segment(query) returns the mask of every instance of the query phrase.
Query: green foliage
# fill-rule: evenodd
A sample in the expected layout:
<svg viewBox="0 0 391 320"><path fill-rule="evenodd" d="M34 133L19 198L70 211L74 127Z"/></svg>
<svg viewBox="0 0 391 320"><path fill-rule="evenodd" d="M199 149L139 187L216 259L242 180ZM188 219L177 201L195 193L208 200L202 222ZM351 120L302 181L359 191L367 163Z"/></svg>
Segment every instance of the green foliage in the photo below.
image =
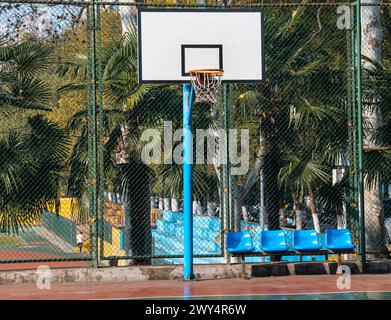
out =
<svg viewBox="0 0 391 320"><path fill-rule="evenodd" d="M36 43L24 42L12 45L6 45L5 40L0 39L0 80L1 84L0 91L0 110L8 111L16 109L50 110L49 106L52 95L49 84L46 81L42 73L47 69L51 62L51 56L52 48L47 44L38 42Z"/></svg>
<svg viewBox="0 0 391 320"><path fill-rule="evenodd" d="M314 195L320 211L332 210L339 213L349 187L347 172L339 183L332 185L330 175L333 168L340 162L346 164L349 157L348 132L348 57L346 53L349 34L335 28L336 13L326 10L327 6L306 6L308 1L304 1L302 6L265 7L266 81L259 85L233 85L235 108L235 128L248 128L250 132L250 169L247 175L233 180L244 204L253 204L258 201L249 198L259 194L258 184L259 170L263 167L266 178L266 201L270 216L276 216L283 198L301 199L308 194ZM3 230L15 230L38 219L41 209L57 199L60 177L66 174L68 195L77 197L86 209L79 221L85 221L88 216L89 161L88 152L90 146L87 109L89 54L87 40L87 23L83 18L78 25L62 34L57 48L36 38L10 45L0 39L0 113L22 128L17 134L14 130L0 138L0 206L0 225ZM101 60L103 103L102 119L103 125L98 137L103 155L104 183L107 190L114 191L139 192L139 184L148 184L156 194L180 198L182 189L182 166L177 164L148 167L142 164L140 155L144 144L140 142L141 131L148 128L156 128L163 134L163 121L172 121L174 130L181 128L182 93L179 86L141 85L137 84L137 38L136 25L130 20L124 25L119 13L113 10L101 10ZM367 181L375 185L389 178L391 133L391 67L389 59L381 63L371 62L372 67L364 70L364 105L381 111L384 120L372 136L379 149L366 150L364 157ZM219 199L219 166L197 164L194 168L194 193L196 199ZM194 127L215 130L222 127L223 105L198 104L194 110ZM46 110L53 110L50 114L48 118L36 114ZM257 168L255 164L262 156L264 163ZM13 113L22 109L27 110L23 115ZM389 37L389 29L386 24L384 36ZM390 52L387 44L384 52ZM96 57L96 67L100 60Z"/></svg>
<svg viewBox="0 0 391 320"><path fill-rule="evenodd" d="M2 155L0 159L0 231L5 232L17 232L20 227L31 225L39 220L43 209L55 203L58 197L59 181L67 155L68 145L68 139L66 131L60 128L57 124L47 120L42 116L29 117L25 133L19 134L12 132L6 137L0 140L0 148Z"/></svg>

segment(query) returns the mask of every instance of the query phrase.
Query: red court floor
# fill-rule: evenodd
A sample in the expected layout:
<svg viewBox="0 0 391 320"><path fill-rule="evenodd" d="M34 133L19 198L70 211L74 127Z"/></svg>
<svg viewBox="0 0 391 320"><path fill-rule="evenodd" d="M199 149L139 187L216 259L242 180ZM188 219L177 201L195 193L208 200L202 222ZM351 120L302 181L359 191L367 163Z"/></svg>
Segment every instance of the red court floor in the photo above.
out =
<svg viewBox="0 0 391 320"><path fill-rule="evenodd" d="M18 263L7 263L1 264L0 262L0 271L24 270L34 270L43 265L49 266L51 268L71 268L88 267L89 263L88 262L80 261L54 261L52 262L40 262Z"/></svg>
<svg viewBox="0 0 391 320"><path fill-rule="evenodd" d="M88 262L78 261L53 261L49 262L37 262L15 263L0 263L0 271L24 270L34 270L43 265L48 266L51 268L84 268L89 266Z"/></svg>
<svg viewBox="0 0 391 320"><path fill-rule="evenodd" d="M198 296L253 295L266 294L270 295L279 294L297 294L329 292L343 292L336 287L337 275L322 275L310 276L293 276L258 278L253 278L249 280L238 279L206 280L192 282L172 281L167 280L159 281L102 282L68 283L52 283L50 290L39 290L34 284L0 285L0 299L73 299L77 300L90 299L117 299L165 297ZM350 291L364 291L368 292L377 291L391 292L391 274L385 275L352 275Z"/></svg>
<svg viewBox="0 0 391 320"><path fill-rule="evenodd" d="M63 268L84 267L88 267L89 263L86 261L53 261L49 262L34 262L12 263L0 263L0 271L4 270L24 270L35 269L42 265L46 265L52 268ZM0 250L0 260L22 260L37 259L62 259L65 257L46 252L42 252L21 250L10 250Z"/></svg>

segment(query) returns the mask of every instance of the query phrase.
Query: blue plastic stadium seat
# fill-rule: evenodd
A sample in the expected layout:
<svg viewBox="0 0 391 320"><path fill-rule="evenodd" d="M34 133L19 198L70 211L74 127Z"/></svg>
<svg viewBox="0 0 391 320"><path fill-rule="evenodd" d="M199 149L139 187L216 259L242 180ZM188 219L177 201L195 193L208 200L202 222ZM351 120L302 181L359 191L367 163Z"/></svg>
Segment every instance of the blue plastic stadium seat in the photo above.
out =
<svg viewBox="0 0 391 320"><path fill-rule="evenodd" d="M245 231L241 232L228 232L226 236L226 242L227 252L240 254L241 253L249 253L255 250L254 249L254 248L251 236L251 233L248 231Z"/></svg>
<svg viewBox="0 0 391 320"><path fill-rule="evenodd" d="M320 250L321 248L318 235L316 231L314 230L296 230L294 231L293 248L298 251L311 251Z"/></svg>
<svg viewBox="0 0 391 320"><path fill-rule="evenodd" d="M286 235L284 231L282 230L275 230L273 231L262 231L260 236L261 250L267 253L278 253L288 251L288 247Z"/></svg>
<svg viewBox="0 0 391 320"><path fill-rule="evenodd" d="M325 231L326 237L326 248L330 250L351 250L355 248L355 246L352 242L352 240L350 232L348 229L328 229Z"/></svg>

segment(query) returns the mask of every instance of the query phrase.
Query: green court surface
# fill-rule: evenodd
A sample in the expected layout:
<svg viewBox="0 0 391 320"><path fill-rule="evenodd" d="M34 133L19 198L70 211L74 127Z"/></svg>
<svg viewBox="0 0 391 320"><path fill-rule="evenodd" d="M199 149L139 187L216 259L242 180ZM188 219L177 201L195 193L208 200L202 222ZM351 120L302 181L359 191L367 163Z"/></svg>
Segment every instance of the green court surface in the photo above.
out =
<svg viewBox="0 0 391 320"><path fill-rule="evenodd" d="M241 295L203 296L179 297L173 297L147 298L142 300L209 300L391 300L391 292L332 292L330 293L321 293L299 294L263 294Z"/></svg>

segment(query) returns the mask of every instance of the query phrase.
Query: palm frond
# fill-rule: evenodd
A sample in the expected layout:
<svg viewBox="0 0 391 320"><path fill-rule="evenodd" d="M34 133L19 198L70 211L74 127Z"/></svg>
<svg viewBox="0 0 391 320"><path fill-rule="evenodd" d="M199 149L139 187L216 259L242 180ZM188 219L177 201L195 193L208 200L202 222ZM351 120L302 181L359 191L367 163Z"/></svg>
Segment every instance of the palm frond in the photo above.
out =
<svg viewBox="0 0 391 320"><path fill-rule="evenodd" d="M385 181L391 181L391 172L389 168L391 167L391 150L384 149L386 150L368 150L364 152L364 172L365 184L370 188L375 188Z"/></svg>
<svg viewBox="0 0 391 320"><path fill-rule="evenodd" d="M301 158L293 154L288 154L285 159L283 166L281 168L278 176L279 184L285 186L285 188L295 192L302 189L308 192L313 192L317 187L319 182L327 182L330 178L330 174L327 173L323 164L311 155L308 154Z"/></svg>

